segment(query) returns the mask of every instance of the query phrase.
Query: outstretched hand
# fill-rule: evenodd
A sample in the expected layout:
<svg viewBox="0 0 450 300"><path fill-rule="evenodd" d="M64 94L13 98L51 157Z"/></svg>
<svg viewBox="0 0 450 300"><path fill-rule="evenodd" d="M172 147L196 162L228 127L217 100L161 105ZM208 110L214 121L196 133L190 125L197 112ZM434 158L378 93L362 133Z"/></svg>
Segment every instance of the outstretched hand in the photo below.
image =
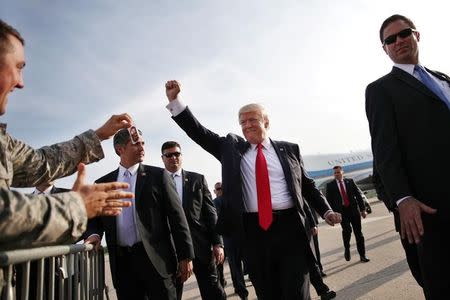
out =
<svg viewBox="0 0 450 300"><path fill-rule="evenodd" d="M119 130L123 128L127 128L131 126L132 122L132 118L127 113L123 113L123 114L111 116L109 120L103 125L95 131L96 134L100 140L105 140L110 138Z"/></svg>
<svg viewBox="0 0 450 300"><path fill-rule="evenodd" d="M122 207L127 207L131 206L131 202L122 200L123 199L129 199L134 197L134 193L126 192L120 190L128 188L128 183L118 182L104 183L91 185L85 184L86 171L83 163L78 164L78 175L72 189L80 194L83 199L85 205L88 218L92 218L98 216L116 216L120 214L122 210Z"/></svg>
<svg viewBox="0 0 450 300"><path fill-rule="evenodd" d="M165 85L166 91L166 95L169 101L170 102L176 99L181 90L180 88L180 84L175 80L168 80Z"/></svg>

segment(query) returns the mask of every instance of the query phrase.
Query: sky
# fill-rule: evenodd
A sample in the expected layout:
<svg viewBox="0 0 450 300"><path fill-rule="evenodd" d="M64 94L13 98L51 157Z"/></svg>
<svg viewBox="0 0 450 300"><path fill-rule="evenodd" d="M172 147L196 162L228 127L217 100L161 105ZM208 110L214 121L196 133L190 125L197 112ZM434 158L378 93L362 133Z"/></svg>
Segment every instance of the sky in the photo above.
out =
<svg viewBox="0 0 450 300"><path fill-rule="evenodd" d="M270 138L298 143L303 155L370 150L370 138L366 116L364 92L366 85L390 71L392 63L382 49L377 32L384 18L396 13L411 17L421 35L420 46L420 62L432 69L450 73L450 39L447 38L448 1L369 1L365 0L331 1L322 0L308 1L231 0L223 1L192 0L188 1L113 1L109 0L75 1L2 1L0 18L17 28L26 40L26 67L24 71L25 88L11 93L6 114L0 117L0 122L7 122L9 133L36 148L69 139L88 129L97 129L113 114L128 112L133 118L136 126L142 130L146 145L145 163L163 167L159 149L164 141L175 140L181 144L185 169L204 174L211 188L220 178L220 163L189 139L170 117L166 104L164 85L167 80L178 79L182 86L181 98L204 125L222 136L230 132L241 133L236 113L242 105L252 102L262 103L270 114ZM87 170L90 182L117 168L119 159L113 150L111 140L102 143L106 158L89 166ZM57 185L70 188L74 180L73 176L57 180Z"/></svg>

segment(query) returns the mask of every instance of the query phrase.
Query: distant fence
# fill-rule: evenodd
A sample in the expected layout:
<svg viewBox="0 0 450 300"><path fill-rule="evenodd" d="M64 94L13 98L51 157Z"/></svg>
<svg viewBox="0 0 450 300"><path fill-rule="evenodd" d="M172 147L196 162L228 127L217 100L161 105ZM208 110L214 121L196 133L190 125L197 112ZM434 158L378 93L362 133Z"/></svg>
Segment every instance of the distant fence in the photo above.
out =
<svg viewBox="0 0 450 300"><path fill-rule="evenodd" d="M103 249L94 252L92 245L65 245L16 250L0 252L0 300L28 299L32 300L36 299L41 300L47 299L51 300L74 299L96 299L103 300L105 290L104 254ZM109 298L106 292L106 298Z"/></svg>

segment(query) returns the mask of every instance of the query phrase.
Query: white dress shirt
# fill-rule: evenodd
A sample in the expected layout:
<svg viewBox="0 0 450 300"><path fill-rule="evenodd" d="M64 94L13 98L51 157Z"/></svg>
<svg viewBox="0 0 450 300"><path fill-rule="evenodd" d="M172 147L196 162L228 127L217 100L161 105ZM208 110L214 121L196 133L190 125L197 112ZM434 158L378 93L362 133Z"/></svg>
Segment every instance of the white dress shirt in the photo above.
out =
<svg viewBox="0 0 450 300"><path fill-rule="evenodd" d="M175 185L176 189L180 199L179 199L182 204L183 194L183 188L182 175L182 171L181 169L173 173L165 169L166 172L173 178Z"/></svg>
<svg viewBox="0 0 450 300"><path fill-rule="evenodd" d="M287 209L294 206L291 196L288 189L281 163L273 146L267 137L262 143L262 150L266 160L269 175L272 209L277 210ZM257 152L257 144L251 144L251 146L242 157L240 166L243 183L244 204L246 212L258 212L258 205L256 183L255 165Z"/></svg>
<svg viewBox="0 0 450 300"><path fill-rule="evenodd" d="M131 246L136 243L142 240L140 236L139 231L137 227L137 221L135 199L133 198L131 199L126 199L132 202L132 205L129 207L122 208L123 210L128 209L132 209L133 213L133 220L126 220L126 219L123 213L116 217L117 241L120 246ZM130 192L135 193L135 189L137 177L137 172L140 164L136 164L127 169L120 165L119 166L119 170L117 178L117 182L127 182L124 175L127 170L131 173L130 185L129 190ZM126 224L128 224L133 221L135 225L135 234L136 240L130 245L125 244L123 241L120 228Z"/></svg>

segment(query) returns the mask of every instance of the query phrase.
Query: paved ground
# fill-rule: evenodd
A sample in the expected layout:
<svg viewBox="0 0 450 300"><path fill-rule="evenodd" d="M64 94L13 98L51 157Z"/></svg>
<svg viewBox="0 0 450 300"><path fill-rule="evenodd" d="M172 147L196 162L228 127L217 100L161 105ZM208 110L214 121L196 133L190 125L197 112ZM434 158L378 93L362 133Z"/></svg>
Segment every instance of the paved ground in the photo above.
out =
<svg viewBox="0 0 450 300"><path fill-rule="evenodd" d="M321 224L319 228L319 238L324 271L329 275L323 280L338 293L336 299L348 300L353 299L381 299L385 300L394 299L405 299L409 300L424 299L423 293L410 274L398 236L394 229L392 215L389 215L383 204L371 199L373 211L363 222L363 231L366 241L367 257L372 260L368 263L360 263L354 242L354 235L352 239L352 260L348 262L344 259L340 226L331 227L326 224ZM185 285L183 297L184 300L196 300L200 298L194 275ZM228 299L235 300L240 298L233 291L228 265L225 265L225 274L228 284L226 288ZM250 294L249 299L257 299L250 281L246 281ZM320 299L311 286L311 293L312 299ZM110 277L108 268L107 273L107 284L111 287ZM116 299L114 291L110 291L110 299Z"/></svg>

